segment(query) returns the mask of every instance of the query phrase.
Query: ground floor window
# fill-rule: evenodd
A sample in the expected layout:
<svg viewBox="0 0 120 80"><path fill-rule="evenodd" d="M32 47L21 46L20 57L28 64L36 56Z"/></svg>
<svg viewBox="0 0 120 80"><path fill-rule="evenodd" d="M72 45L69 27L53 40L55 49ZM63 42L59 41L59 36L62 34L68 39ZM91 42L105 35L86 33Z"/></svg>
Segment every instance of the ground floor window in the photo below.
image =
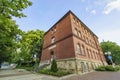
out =
<svg viewBox="0 0 120 80"><path fill-rule="evenodd" d="M52 63L53 59L55 59L54 51L51 51L50 55L51 53L51 61Z"/></svg>
<svg viewBox="0 0 120 80"><path fill-rule="evenodd" d="M87 72L87 67L84 62L81 62L82 73Z"/></svg>

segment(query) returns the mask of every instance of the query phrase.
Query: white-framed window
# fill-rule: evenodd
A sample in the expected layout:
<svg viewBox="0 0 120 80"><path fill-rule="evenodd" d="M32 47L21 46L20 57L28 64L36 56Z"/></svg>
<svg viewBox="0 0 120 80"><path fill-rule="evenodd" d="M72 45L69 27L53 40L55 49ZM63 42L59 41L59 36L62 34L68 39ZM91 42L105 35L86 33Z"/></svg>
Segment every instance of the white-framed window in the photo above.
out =
<svg viewBox="0 0 120 80"><path fill-rule="evenodd" d="M51 43L54 43L55 41L55 37L52 37L51 39Z"/></svg>
<svg viewBox="0 0 120 80"><path fill-rule="evenodd" d="M56 27L55 27L51 30L52 34L56 32Z"/></svg>

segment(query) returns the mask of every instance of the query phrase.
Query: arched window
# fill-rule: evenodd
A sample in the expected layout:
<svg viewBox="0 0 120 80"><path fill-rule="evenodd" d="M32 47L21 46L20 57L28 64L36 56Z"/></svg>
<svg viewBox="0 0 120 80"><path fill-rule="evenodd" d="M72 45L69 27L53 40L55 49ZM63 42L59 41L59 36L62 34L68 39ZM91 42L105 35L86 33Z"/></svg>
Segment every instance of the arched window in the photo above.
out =
<svg viewBox="0 0 120 80"><path fill-rule="evenodd" d="M81 37L81 33L82 32L78 31L78 36Z"/></svg>
<svg viewBox="0 0 120 80"><path fill-rule="evenodd" d="M93 53L93 59L96 59L96 56L94 50Z"/></svg>
<svg viewBox="0 0 120 80"><path fill-rule="evenodd" d="M77 32L78 34L76 27L75 29L75 35L77 35Z"/></svg>
<svg viewBox="0 0 120 80"><path fill-rule="evenodd" d="M90 58L92 58L91 51L89 48L89 52Z"/></svg>
<svg viewBox="0 0 120 80"><path fill-rule="evenodd" d="M78 42L77 47L77 53L81 54L80 53L80 44Z"/></svg>
<svg viewBox="0 0 120 80"><path fill-rule="evenodd" d="M83 44L81 47L82 56L83 55L85 55L85 48Z"/></svg>
<svg viewBox="0 0 120 80"><path fill-rule="evenodd" d="M86 49L87 51L86 55L87 53L89 58L90 58L90 56L88 48Z"/></svg>

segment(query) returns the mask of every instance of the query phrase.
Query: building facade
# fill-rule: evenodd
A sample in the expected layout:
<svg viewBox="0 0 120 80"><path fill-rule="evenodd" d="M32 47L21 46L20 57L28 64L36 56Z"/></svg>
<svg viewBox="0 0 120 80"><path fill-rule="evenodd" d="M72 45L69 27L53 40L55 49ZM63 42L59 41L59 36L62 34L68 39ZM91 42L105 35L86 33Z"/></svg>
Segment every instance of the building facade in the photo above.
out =
<svg viewBox="0 0 120 80"><path fill-rule="evenodd" d="M55 24L45 33L43 49L42 53L41 62L42 63L51 63L51 61L54 57L55 58L57 62L58 68L70 70L74 71L78 73L83 73L88 72L93 70L97 67L101 65L105 65L106 63L106 61L100 46L98 41L98 37L80 20L73 12L69 11Z"/></svg>

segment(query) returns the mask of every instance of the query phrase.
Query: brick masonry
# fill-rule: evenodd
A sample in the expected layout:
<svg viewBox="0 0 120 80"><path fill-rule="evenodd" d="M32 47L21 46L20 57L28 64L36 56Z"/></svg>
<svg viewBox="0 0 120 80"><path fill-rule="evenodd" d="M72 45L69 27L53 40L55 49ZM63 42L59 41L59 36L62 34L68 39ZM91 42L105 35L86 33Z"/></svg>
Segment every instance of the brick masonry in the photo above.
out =
<svg viewBox="0 0 120 80"><path fill-rule="evenodd" d="M69 11L54 25L45 33L43 49L42 54L41 60L43 63L46 62L51 62L52 58L54 57L57 61L58 67L64 69L73 70L75 72L79 73L83 73L88 72L93 70L97 67L101 65L106 65L106 61L100 46L98 41L98 37L80 20L73 12Z"/></svg>

